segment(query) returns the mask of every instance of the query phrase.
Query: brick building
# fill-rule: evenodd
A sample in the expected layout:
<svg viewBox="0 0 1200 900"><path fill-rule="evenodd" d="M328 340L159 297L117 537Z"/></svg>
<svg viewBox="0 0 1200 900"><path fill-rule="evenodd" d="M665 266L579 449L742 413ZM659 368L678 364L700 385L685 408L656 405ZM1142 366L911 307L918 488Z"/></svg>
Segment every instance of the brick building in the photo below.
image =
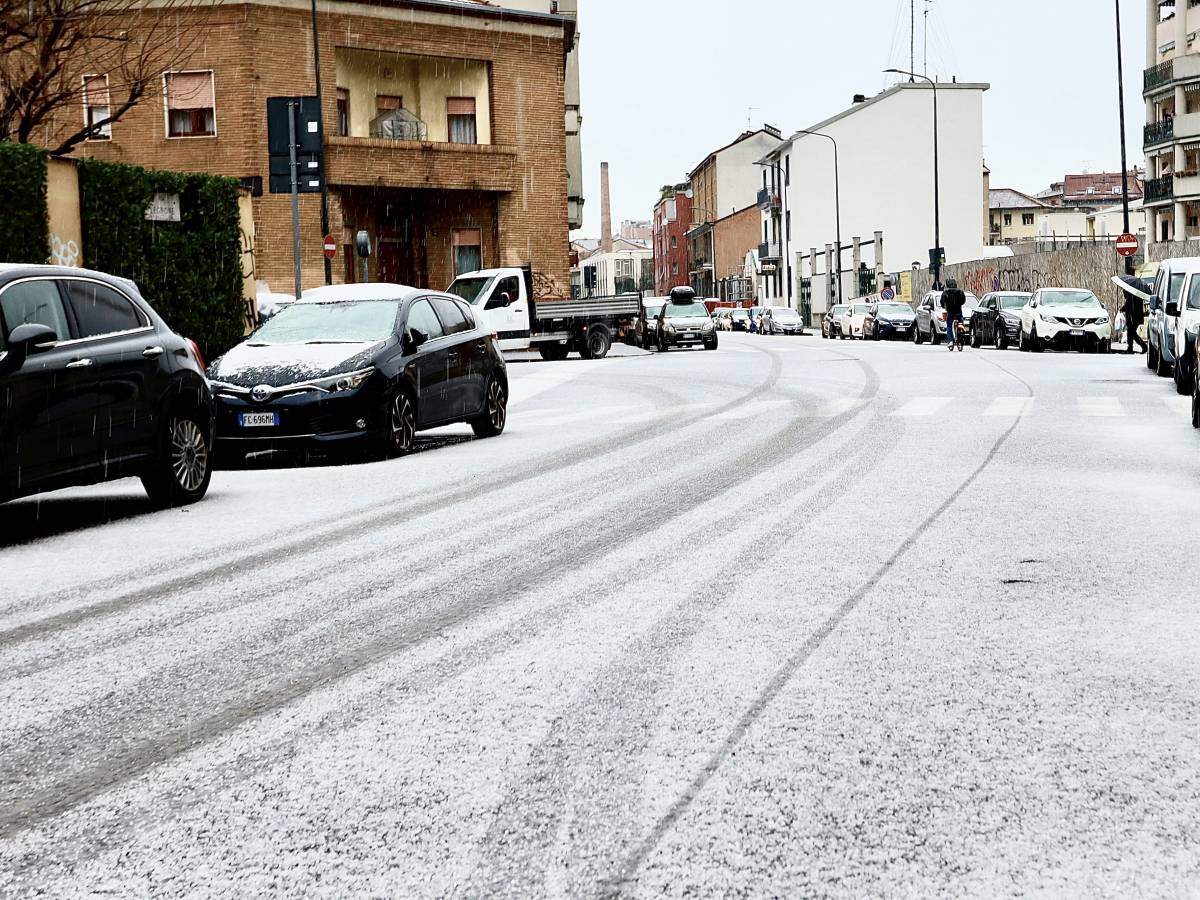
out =
<svg viewBox="0 0 1200 900"><path fill-rule="evenodd" d="M335 283L361 277L361 265L352 255L353 237L360 228L368 231L375 249L370 278L444 289L465 268L531 263L547 295L569 296L567 133L563 125L567 54L574 45L574 17L562 14L505 9L468 0L391 0L373 5L349 0L319 14L320 55L331 231L342 247L333 269ZM206 35L188 62L163 76L163 97L145 100L111 127L108 137L83 143L76 154L170 169L210 172L268 184L266 101L268 97L315 94L309 4L300 0L263 0L194 11L170 9L184 27L204 28ZM256 277L275 290L292 291L291 196L265 193L254 198ZM307 288L324 282L319 194L304 194L300 197L303 283ZM101 84L89 82L88 97L101 96Z"/></svg>
<svg viewBox="0 0 1200 900"><path fill-rule="evenodd" d="M688 252L686 235L692 224L692 196L688 185L685 183L664 189L661 197L654 209L652 223L652 239L654 254L654 291L657 296L666 296L674 286L688 285Z"/></svg>

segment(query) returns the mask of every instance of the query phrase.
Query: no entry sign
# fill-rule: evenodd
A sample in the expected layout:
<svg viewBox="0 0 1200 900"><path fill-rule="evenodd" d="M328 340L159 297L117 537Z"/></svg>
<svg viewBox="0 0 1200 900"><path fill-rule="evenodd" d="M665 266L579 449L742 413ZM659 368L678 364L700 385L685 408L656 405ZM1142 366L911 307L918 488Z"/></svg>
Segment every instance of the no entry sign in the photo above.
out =
<svg viewBox="0 0 1200 900"><path fill-rule="evenodd" d="M335 258L337 251L337 245L332 235L328 235L324 237L323 244L323 254L326 258L331 260Z"/></svg>
<svg viewBox="0 0 1200 900"><path fill-rule="evenodd" d="M1137 237L1130 233L1125 233L1120 236L1115 245L1117 254L1123 257L1132 257L1139 251L1139 243Z"/></svg>

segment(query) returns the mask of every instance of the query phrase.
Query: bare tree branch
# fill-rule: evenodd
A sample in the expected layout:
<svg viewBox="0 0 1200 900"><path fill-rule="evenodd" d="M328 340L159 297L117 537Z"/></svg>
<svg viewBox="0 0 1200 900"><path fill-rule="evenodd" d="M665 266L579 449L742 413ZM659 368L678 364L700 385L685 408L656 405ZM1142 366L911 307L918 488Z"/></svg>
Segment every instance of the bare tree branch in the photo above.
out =
<svg viewBox="0 0 1200 900"><path fill-rule="evenodd" d="M61 155L96 135L141 102L162 92L162 73L185 66L207 35L205 16L215 7L215 0L165 0L150 5L144 0L0 0L0 140L30 143L36 134L51 134L52 154ZM107 76L107 116L90 124L84 122L85 76Z"/></svg>

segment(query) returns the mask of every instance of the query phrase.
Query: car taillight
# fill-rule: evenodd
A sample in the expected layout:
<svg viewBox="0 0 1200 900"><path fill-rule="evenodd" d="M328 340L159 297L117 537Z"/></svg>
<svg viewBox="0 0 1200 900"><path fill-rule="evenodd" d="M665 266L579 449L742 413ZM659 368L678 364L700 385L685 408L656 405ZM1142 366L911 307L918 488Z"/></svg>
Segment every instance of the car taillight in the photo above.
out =
<svg viewBox="0 0 1200 900"><path fill-rule="evenodd" d="M198 345L193 339L187 339L187 342L191 350L193 357L202 370L206 370L206 366L204 358Z"/></svg>
<svg viewBox="0 0 1200 900"><path fill-rule="evenodd" d="M945 310L939 311L939 320L945 322L947 317L947 314Z"/></svg>

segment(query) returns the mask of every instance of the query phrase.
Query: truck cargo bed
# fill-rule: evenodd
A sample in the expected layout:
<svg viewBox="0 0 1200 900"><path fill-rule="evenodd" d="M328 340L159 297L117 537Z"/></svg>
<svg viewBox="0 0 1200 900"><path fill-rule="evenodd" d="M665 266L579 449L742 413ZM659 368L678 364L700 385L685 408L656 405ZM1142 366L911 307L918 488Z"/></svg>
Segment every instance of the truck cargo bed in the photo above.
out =
<svg viewBox="0 0 1200 900"><path fill-rule="evenodd" d="M550 320L574 318L578 317L635 316L640 313L640 298L636 293L616 296L583 298L578 300L552 301L541 300L536 302L536 317L540 320Z"/></svg>

